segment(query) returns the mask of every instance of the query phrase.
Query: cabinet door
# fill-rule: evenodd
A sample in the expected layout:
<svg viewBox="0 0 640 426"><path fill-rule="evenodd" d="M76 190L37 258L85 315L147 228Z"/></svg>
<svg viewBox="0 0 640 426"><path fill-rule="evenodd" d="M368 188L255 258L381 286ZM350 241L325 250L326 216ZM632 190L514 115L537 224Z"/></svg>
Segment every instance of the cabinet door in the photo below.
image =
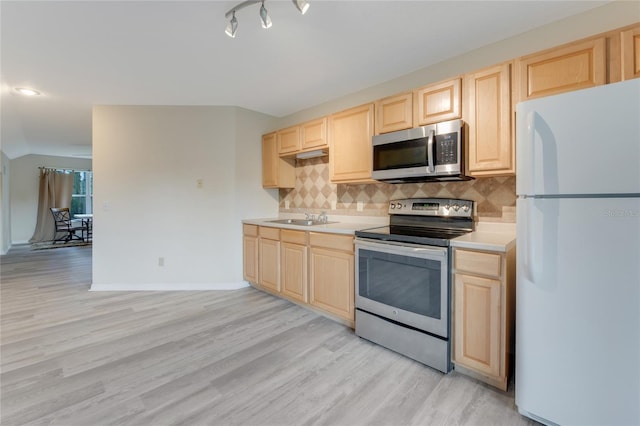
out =
<svg viewBox="0 0 640 426"><path fill-rule="evenodd" d="M302 145L301 147L303 151L307 150L324 148L328 147L327 130L327 118L325 117L319 119L310 121L301 125L301 133Z"/></svg>
<svg viewBox="0 0 640 426"><path fill-rule="evenodd" d="M461 79L458 78L426 86L414 91L414 126L420 126L435 123L441 121L456 119L461 117Z"/></svg>
<svg viewBox="0 0 640 426"><path fill-rule="evenodd" d="M280 292L280 242L275 240L260 238L259 243L259 266L260 264L259 284L263 287L275 292Z"/></svg>
<svg viewBox="0 0 640 426"><path fill-rule="evenodd" d="M287 296L305 303L308 301L307 288L307 247L303 245L281 242L281 268L282 274L281 281L282 293Z"/></svg>
<svg viewBox="0 0 640 426"><path fill-rule="evenodd" d="M511 84L511 65L507 63L465 75L465 99L466 121L468 125L468 172L474 176L487 176L515 174L515 158L514 139L512 135Z"/></svg>
<svg viewBox="0 0 640 426"><path fill-rule="evenodd" d="M330 163L331 181L339 183L356 182L371 182L372 154L372 139L374 128L374 105L371 103L334 114L329 117Z"/></svg>
<svg viewBox="0 0 640 426"><path fill-rule="evenodd" d="M288 128L277 131L278 150L280 155L287 154L292 154L300 150L301 146L300 132L300 128L296 126Z"/></svg>
<svg viewBox="0 0 640 426"><path fill-rule="evenodd" d="M245 280L254 283L258 284L258 240L256 236L243 235L243 276Z"/></svg>
<svg viewBox="0 0 640 426"><path fill-rule="evenodd" d="M517 70L519 81L519 101L602 85L606 83L606 38L601 38L579 42L559 48L524 57L517 60Z"/></svg>
<svg viewBox="0 0 640 426"><path fill-rule="evenodd" d="M315 247L311 247L310 272L310 304L352 322L354 321L354 254L347 253Z"/></svg>
<svg viewBox="0 0 640 426"><path fill-rule="evenodd" d="M277 145L276 132L268 134L262 136L262 184L264 188L295 188L295 165L293 161L279 157Z"/></svg>
<svg viewBox="0 0 640 426"><path fill-rule="evenodd" d="M455 274L454 335L454 362L469 368L494 377L502 376L501 365L501 281L460 274Z"/></svg>
<svg viewBox="0 0 640 426"><path fill-rule="evenodd" d="M640 77L640 26L635 28L624 31L621 34L622 73L623 80L626 80Z"/></svg>
<svg viewBox="0 0 640 426"><path fill-rule="evenodd" d="M376 134L386 133L401 130L413 128L413 93L405 93L398 95L385 98L380 100L375 103L375 122Z"/></svg>

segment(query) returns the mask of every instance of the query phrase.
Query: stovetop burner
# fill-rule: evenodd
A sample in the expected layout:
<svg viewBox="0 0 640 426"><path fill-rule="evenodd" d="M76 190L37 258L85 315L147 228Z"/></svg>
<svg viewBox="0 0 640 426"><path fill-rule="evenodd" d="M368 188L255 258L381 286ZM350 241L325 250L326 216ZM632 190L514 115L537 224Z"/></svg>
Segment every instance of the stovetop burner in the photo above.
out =
<svg viewBox="0 0 640 426"><path fill-rule="evenodd" d="M419 199L408 199L391 201L389 209L390 219L390 226L368 229L356 232L357 237L370 239L447 247L451 239L461 236L474 230L473 215L473 201L468 200L421 198Z"/></svg>

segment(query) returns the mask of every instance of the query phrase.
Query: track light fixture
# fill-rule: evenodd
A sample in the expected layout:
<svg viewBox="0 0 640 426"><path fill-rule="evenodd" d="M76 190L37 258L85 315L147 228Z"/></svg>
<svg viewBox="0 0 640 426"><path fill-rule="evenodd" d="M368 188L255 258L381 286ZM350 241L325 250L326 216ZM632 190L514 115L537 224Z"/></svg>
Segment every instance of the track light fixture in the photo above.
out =
<svg viewBox="0 0 640 426"><path fill-rule="evenodd" d="M260 19L262 27L266 29L272 27L272 21L264 4L266 0L246 0L237 5L225 14L225 18L230 19L225 29L225 33L230 37L235 38L238 26L238 22L235 15L236 11L244 8L250 5L260 3L261 5L259 12ZM309 4L308 0L292 0L292 1L301 14L305 14L309 8Z"/></svg>
<svg viewBox="0 0 640 426"><path fill-rule="evenodd" d="M232 12L232 17L227 26L225 30L225 33L232 38L235 38L235 36L237 32L237 27L238 25L237 20L235 16L235 11Z"/></svg>
<svg viewBox="0 0 640 426"><path fill-rule="evenodd" d="M270 28L272 26L272 22L268 13L265 7L264 6L264 1L262 1L262 4L260 10L260 16L262 27L266 29Z"/></svg>
<svg viewBox="0 0 640 426"><path fill-rule="evenodd" d="M307 11L309 8L309 2L306 0L292 0L296 7L300 12L300 13L304 15Z"/></svg>

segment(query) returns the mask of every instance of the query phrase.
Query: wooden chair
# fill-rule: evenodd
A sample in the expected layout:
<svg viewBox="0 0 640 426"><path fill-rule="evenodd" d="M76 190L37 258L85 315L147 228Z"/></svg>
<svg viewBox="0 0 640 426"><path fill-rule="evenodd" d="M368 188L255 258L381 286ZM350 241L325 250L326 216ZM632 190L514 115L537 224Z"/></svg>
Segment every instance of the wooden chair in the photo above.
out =
<svg viewBox="0 0 640 426"><path fill-rule="evenodd" d="M83 226L78 226L73 224L71 220L69 208L49 208L53 216L55 224L55 229L56 233L53 241L63 241L66 243L74 239L84 241L82 234L87 229ZM59 234L63 234L61 237L57 238Z"/></svg>

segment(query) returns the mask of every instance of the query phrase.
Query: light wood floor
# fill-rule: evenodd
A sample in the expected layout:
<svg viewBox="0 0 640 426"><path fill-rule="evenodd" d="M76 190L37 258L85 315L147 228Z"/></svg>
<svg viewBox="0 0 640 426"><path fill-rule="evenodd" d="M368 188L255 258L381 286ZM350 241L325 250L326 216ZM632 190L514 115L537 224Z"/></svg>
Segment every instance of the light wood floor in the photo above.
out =
<svg viewBox="0 0 640 426"><path fill-rule="evenodd" d="M512 391L505 394L455 372L445 375L355 336L352 330L298 306L251 288L234 291L204 292L89 292L91 277L91 249L85 246L31 252L28 247L17 247L1 258L1 422L3 426L23 424L92 425L279 425L302 424L347 425L441 425L448 424L499 425L534 424L516 413Z"/></svg>

